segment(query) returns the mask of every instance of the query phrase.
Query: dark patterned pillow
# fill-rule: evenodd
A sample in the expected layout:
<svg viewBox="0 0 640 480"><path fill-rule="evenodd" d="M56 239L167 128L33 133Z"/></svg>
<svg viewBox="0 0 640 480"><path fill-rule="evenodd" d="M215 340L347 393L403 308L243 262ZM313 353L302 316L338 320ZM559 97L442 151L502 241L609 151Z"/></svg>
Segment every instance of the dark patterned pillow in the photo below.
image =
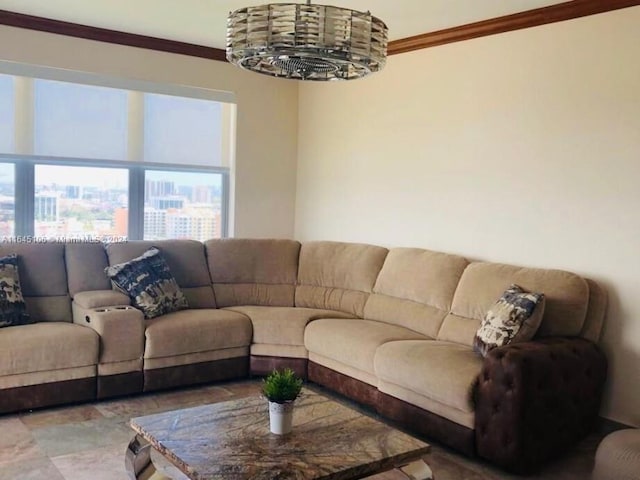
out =
<svg viewBox="0 0 640 480"><path fill-rule="evenodd" d="M127 262L108 267L104 270L114 284L129 296L132 300L133 305L142 310L146 318L153 318L168 313L188 308L188 303L171 273L167 264L157 248L152 247L142 255Z"/></svg>
<svg viewBox="0 0 640 480"><path fill-rule="evenodd" d="M544 312L544 293L527 293L520 287L516 285L511 285L494 305L489 309L476 334L473 344L473 350L484 356L494 348L514 343L528 341L534 336L542 320Z"/></svg>
<svg viewBox="0 0 640 480"><path fill-rule="evenodd" d="M26 307L21 288L18 269L18 260L16 254L11 254L0 258L0 327L12 326L29 324L34 322L26 312Z"/></svg>

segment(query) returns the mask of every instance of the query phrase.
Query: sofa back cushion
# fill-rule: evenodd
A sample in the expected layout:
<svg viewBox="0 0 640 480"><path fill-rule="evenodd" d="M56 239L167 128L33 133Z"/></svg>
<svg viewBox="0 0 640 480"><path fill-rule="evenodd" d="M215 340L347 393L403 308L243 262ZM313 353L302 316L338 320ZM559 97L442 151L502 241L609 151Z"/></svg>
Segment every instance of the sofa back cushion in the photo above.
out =
<svg viewBox="0 0 640 480"><path fill-rule="evenodd" d="M295 301L297 307L317 308L342 311L362 318L364 314L364 306L373 288L388 252L386 248L371 245L323 241L305 243L301 246Z"/></svg>
<svg viewBox="0 0 640 480"><path fill-rule="evenodd" d="M455 291L462 274L469 262L464 257L415 248L394 248L389 251L373 289L373 293L368 299L364 309L365 318L389 323L405 327L435 339L445 317L450 310Z"/></svg>
<svg viewBox="0 0 640 480"><path fill-rule="evenodd" d="M107 255L104 245L98 242L83 242L81 243L67 243L65 246L65 260L68 278L68 286L69 292L72 298L80 292L99 290L107 290L111 289L111 283L105 272L105 268L109 266Z"/></svg>
<svg viewBox="0 0 640 480"><path fill-rule="evenodd" d="M293 306L300 248L300 243L292 240L278 239L229 239L210 239L205 244L208 265L218 306L223 307L243 305L282 306Z"/></svg>
<svg viewBox="0 0 640 480"><path fill-rule="evenodd" d="M52 242L48 243L6 243L0 245L0 256L6 256L12 254L18 255L18 265L23 296L25 301L27 312L35 322L47 321L66 322L72 322L70 297L68 293L64 254L64 244Z"/></svg>
<svg viewBox="0 0 640 480"><path fill-rule="evenodd" d="M608 294L606 290L594 280L586 278L587 283L589 287L589 306L583 327L580 336L595 343L599 342L608 306Z"/></svg>
<svg viewBox="0 0 640 480"><path fill-rule="evenodd" d="M446 317L438 334L438 339L459 343L471 346L476 332L487 311L500 297L506 288L513 284L520 285L525 291L545 293L545 309L542 322L537 332L536 337L553 336L579 336L584 326L589 303L589 288L585 279L573 273L557 270L528 268L492 263L477 262L469 265L463 273L455 293L450 314Z"/></svg>
<svg viewBox="0 0 640 480"><path fill-rule="evenodd" d="M151 247L157 247L168 264L170 271L186 298L190 308L216 308L216 303L207 266L204 245L200 242L192 240L181 240L137 241L107 244L106 248L109 265L113 265L127 262L132 259L140 256Z"/></svg>

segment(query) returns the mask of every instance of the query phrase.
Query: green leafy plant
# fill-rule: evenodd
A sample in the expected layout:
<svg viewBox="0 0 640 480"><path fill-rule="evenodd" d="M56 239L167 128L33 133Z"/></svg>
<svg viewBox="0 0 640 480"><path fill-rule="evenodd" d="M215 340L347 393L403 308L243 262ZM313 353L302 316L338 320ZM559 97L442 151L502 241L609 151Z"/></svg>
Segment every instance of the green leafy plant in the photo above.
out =
<svg viewBox="0 0 640 480"><path fill-rule="evenodd" d="M280 371L276 370L272 371L263 381L262 390L263 395L271 402L280 403L284 403L295 400L300 393L303 384L302 379L297 376L291 369L287 368Z"/></svg>

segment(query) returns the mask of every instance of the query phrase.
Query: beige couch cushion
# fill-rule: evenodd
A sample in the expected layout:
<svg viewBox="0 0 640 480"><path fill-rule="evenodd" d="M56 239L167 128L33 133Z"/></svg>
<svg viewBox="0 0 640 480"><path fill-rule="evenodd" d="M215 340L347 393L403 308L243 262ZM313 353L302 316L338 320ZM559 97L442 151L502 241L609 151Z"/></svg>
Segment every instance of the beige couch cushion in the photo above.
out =
<svg viewBox="0 0 640 480"><path fill-rule="evenodd" d="M424 336L405 328L377 321L356 319L321 319L310 322L305 330L305 345L308 351L374 375L374 356L378 347L387 342L397 340L425 339Z"/></svg>
<svg viewBox="0 0 640 480"><path fill-rule="evenodd" d="M104 270L108 265L108 259L103 243L87 242L85 243L71 243L65 244L65 260L68 277L68 286L71 297L73 297L79 292L111 289L111 283Z"/></svg>
<svg viewBox="0 0 640 480"><path fill-rule="evenodd" d="M364 316L364 306L373 288L388 251L383 247L361 244L333 242L308 242L301 246L298 275L298 287L296 288L295 305L301 307L337 310L359 317Z"/></svg>
<svg viewBox="0 0 640 480"><path fill-rule="evenodd" d="M8 244L0 244L0 256L5 256L14 253L18 255L20 278L22 290L25 297L58 296L68 295L66 270L64 256L64 244L58 243L42 243L36 244L10 243Z"/></svg>
<svg viewBox="0 0 640 480"><path fill-rule="evenodd" d="M4 328L0 330L0 349L2 361L0 365L0 376L89 366L97 364L98 360L99 338L97 333L89 328L65 322L48 322Z"/></svg>
<svg viewBox="0 0 640 480"><path fill-rule="evenodd" d="M380 379L412 391L418 394L465 412L474 411L473 393L484 359L469 348L458 344L429 340L425 341L394 341L383 344L377 350L374 361L375 373Z"/></svg>
<svg viewBox="0 0 640 480"><path fill-rule="evenodd" d="M106 249L110 265L127 262L141 255L150 248L154 246L158 248L168 265L172 275L189 301L190 308L215 308L216 304L207 267L203 243L191 240L163 240L161 241L133 241L108 244ZM197 294L187 293L187 289L197 289Z"/></svg>
<svg viewBox="0 0 640 480"><path fill-rule="evenodd" d="M411 248L395 248L390 250L378 277L372 294L367 301L364 311L364 317L402 326L423 334L432 338L436 337L443 320L450 309L456 287L468 261L462 257L427 250Z"/></svg>
<svg viewBox="0 0 640 480"><path fill-rule="evenodd" d="M83 291L76 293L74 297L74 303L79 306L86 309L90 309L102 307L113 306L130 305L130 297L122 292L108 289L110 290Z"/></svg>
<svg viewBox="0 0 640 480"><path fill-rule="evenodd" d="M68 294L66 270L64 256L64 244L58 243L40 243L36 244L14 243L0 244L0 257L15 253L18 257L21 287L27 309L33 320L40 322L50 321L55 322L72 322L71 301Z"/></svg>
<svg viewBox="0 0 640 480"><path fill-rule="evenodd" d="M608 305L608 295L606 290L592 279L585 279L589 287L589 306L584 324L580 336L597 344L600 338Z"/></svg>
<svg viewBox="0 0 640 480"><path fill-rule="evenodd" d="M240 306L227 308L230 310L242 313L251 319L253 330L253 344L262 344L300 346L304 346L304 331L306 326L310 321L322 318L354 318L347 314L330 310L286 307Z"/></svg>
<svg viewBox="0 0 640 480"><path fill-rule="evenodd" d="M299 242L281 239L214 239L205 242L208 266L213 284L217 302L220 307L243 305L285 306L293 306L300 246Z"/></svg>
<svg viewBox="0 0 640 480"><path fill-rule="evenodd" d="M545 310L542 322L536 336L579 336L584 324L589 302L589 287L584 279L573 273L556 270L528 268L492 263L475 262L471 264L465 269L455 293L450 314L446 317L438 334L438 340L450 341L470 346L482 319L488 310L511 284L517 284L527 291L545 293Z"/></svg>
<svg viewBox="0 0 640 480"><path fill-rule="evenodd" d="M251 322L249 318L239 313L226 310L204 309L190 309L171 313L145 321L146 325L145 336L146 340L144 358L156 358L210 351L220 349L248 346L251 341L252 331Z"/></svg>
<svg viewBox="0 0 640 480"><path fill-rule="evenodd" d="M60 296L25 297L27 312L35 322L72 322L71 302L68 295L62 295Z"/></svg>

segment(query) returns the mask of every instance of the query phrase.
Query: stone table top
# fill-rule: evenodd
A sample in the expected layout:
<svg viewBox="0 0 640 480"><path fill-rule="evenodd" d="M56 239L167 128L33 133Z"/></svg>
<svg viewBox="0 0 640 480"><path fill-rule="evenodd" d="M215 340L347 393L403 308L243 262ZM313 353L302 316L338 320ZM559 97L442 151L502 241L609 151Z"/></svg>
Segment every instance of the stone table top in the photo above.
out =
<svg viewBox="0 0 640 480"><path fill-rule="evenodd" d="M302 395L296 400L292 433L278 436L269 432L268 402L259 395L242 399L134 418L130 422L131 428L193 480L298 479L346 480L372 475L418 459L429 451L429 445L374 419L307 389L303 389Z"/></svg>

